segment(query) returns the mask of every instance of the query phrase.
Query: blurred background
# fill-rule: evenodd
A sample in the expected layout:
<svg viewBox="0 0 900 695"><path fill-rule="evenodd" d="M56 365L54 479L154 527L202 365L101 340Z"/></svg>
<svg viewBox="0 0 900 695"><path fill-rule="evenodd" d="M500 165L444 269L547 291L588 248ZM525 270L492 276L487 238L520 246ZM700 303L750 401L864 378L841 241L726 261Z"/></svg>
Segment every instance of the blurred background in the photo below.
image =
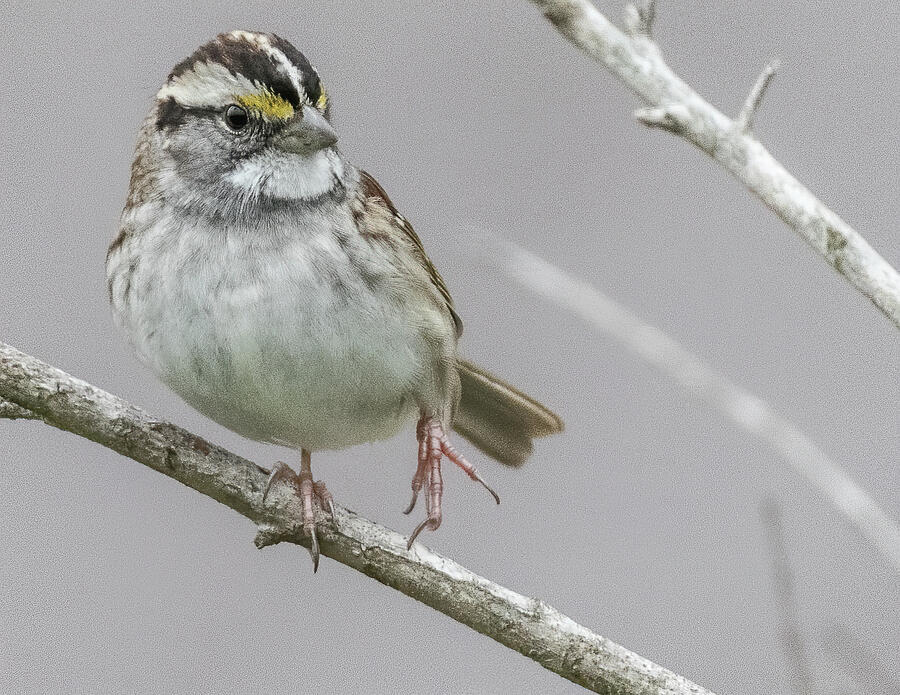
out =
<svg viewBox="0 0 900 695"><path fill-rule="evenodd" d="M895 519L900 517L900 352L896 327L723 170L684 142L634 123L635 97L561 38L527 1L162 3L127 8L119 3L4 3L0 28L0 339L266 465L296 454L241 439L188 408L136 361L108 316L103 262L124 198L136 130L169 68L218 32L238 28L271 30L293 41L316 64L331 95L344 152L375 175L415 226L452 290L466 327L462 352L554 407L567 422L566 434L541 442L526 467L509 471L473 453L474 462L504 498L500 508L456 470L446 471L445 524L424 542L486 577L547 602L598 632L718 693L788 692L788 670L762 500L771 497L781 505L785 545L796 583L799 625L821 693L892 692L900 640L898 577L866 541L770 450L607 338L501 275L460 239L472 231L507 237L615 298L788 416L852 474ZM483 636L326 558L314 577L306 551L291 545L256 551L251 523L230 510L128 459L40 423L0 421L0 692L70 692L376 692L456 693L579 692L578 688ZM655 35L670 65L712 103L735 115L761 68L774 55L784 62L756 119L756 132L779 160L866 237L896 267L900 262L897 125L899 103L897 3L660 0ZM315 455L316 471L344 505L404 533L418 521L402 515L416 458L412 428L388 442ZM853 675L861 658L873 662L868 683ZM624 4L602 1L600 9L619 22Z"/></svg>

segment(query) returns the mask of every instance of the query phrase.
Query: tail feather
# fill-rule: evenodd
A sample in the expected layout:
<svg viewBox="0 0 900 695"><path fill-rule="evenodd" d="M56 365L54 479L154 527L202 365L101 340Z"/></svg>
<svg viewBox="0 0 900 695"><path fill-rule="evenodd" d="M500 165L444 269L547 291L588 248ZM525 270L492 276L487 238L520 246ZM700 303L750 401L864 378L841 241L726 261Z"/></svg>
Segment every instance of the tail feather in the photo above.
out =
<svg viewBox="0 0 900 695"><path fill-rule="evenodd" d="M560 432L564 427L561 419L549 409L510 385L469 362L458 360L458 371L461 381L461 399L453 424L455 430L486 454L506 465L521 466L532 451L532 439Z"/></svg>

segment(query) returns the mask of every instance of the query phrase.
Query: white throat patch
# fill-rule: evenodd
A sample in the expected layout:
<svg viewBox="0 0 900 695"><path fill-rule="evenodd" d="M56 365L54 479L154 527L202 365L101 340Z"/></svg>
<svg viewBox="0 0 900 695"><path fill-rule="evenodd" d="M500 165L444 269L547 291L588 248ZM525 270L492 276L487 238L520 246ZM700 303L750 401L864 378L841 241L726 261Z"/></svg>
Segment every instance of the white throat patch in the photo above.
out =
<svg viewBox="0 0 900 695"><path fill-rule="evenodd" d="M242 161L228 178L233 185L251 198L255 198L264 196L284 200L305 200L317 198L331 191L344 175L343 163L334 149L330 148L305 156L268 150Z"/></svg>

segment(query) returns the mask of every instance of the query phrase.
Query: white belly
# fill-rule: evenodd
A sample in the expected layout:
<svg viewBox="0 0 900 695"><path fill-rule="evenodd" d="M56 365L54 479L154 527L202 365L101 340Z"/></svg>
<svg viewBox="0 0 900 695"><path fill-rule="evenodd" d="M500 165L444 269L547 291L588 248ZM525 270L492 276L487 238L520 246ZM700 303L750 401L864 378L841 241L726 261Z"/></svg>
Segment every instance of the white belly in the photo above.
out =
<svg viewBox="0 0 900 695"><path fill-rule="evenodd" d="M240 300L211 320L198 317L184 323L177 338L159 347L175 359L168 359L161 372L163 379L194 407L230 429L250 438L312 450L338 448L392 436L410 416L415 406L411 399L416 373L416 358L410 341L402 340L404 326L384 315L380 321L353 306L324 302L328 321L311 319L272 305L260 307L258 300L249 300L254 306L239 310Z"/></svg>
<svg viewBox="0 0 900 695"><path fill-rule="evenodd" d="M435 336L446 331L446 319L435 310L413 308L383 291L375 292L371 271L366 281L346 266L347 254L329 234L284 246L278 253L247 256L246 242L231 242L193 254L184 246L192 241L184 236L176 245L157 249L161 256L155 267L170 267L173 272L154 272L141 261L130 277L130 300L119 316L139 353L168 385L192 406L223 425L249 438L311 450L339 448L392 436L419 407L415 399L434 368ZM384 265L385 279L393 269Z"/></svg>

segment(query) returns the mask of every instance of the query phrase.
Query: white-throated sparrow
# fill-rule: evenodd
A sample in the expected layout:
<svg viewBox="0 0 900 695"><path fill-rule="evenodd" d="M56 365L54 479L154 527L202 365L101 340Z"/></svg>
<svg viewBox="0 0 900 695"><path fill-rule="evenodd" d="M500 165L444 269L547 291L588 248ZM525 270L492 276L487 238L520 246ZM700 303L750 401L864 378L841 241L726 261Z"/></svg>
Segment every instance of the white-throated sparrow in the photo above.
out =
<svg viewBox="0 0 900 695"><path fill-rule="evenodd" d="M427 516L410 537L410 545L422 529L441 525L441 458L445 456L484 485L474 468L449 443L446 430L451 426L490 456L507 465L519 466L533 449L530 439L562 431L562 421L544 406L457 356L457 341L463 329L448 290L412 228L372 177L349 163L335 147L337 136L329 121L329 99L310 63L292 44L272 34L234 31L203 45L171 71L140 131L121 228L107 256L108 289L114 314L143 360L190 405L230 429L249 438L302 450L300 476L279 463L269 482L280 479L294 484L302 500L304 530L312 536L311 553L318 562L314 507L332 502L326 487L311 478L310 453L390 437L412 416L417 415L418 465L412 481L412 510L419 492L425 487Z"/></svg>

